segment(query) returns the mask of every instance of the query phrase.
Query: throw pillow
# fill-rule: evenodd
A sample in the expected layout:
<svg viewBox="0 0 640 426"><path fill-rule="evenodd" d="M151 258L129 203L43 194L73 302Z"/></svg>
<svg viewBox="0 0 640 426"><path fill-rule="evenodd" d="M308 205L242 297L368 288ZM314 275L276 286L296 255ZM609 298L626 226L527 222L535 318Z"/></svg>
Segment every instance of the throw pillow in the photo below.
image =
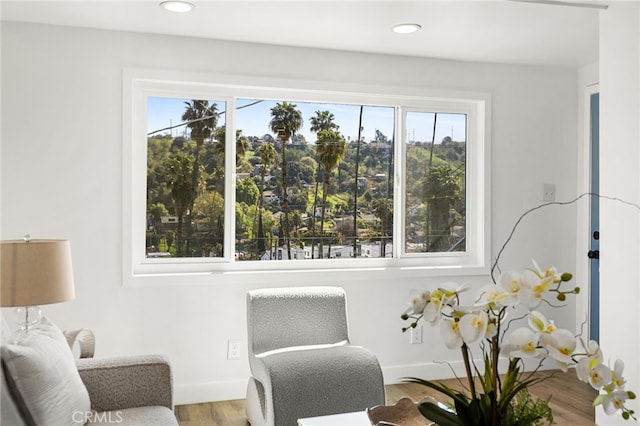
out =
<svg viewBox="0 0 640 426"><path fill-rule="evenodd" d="M2 358L5 364L7 380L16 395L19 404L28 423L43 426L84 425L85 413L91 410L89 396L77 370L73 355L61 330L47 319L43 317L38 325L30 329L27 334L22 333L14 343L2 345Z"/></svg>

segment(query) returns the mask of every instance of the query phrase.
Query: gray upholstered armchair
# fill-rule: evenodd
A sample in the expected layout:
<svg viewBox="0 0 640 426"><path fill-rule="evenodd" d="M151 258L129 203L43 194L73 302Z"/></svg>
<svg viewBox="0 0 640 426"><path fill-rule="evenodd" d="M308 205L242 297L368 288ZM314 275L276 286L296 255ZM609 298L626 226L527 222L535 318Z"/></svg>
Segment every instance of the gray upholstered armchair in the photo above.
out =
<svg viewBox="0 0 640 426"><path fill-rule="evenodd" d="M164 356L137 356L96 359L91 358L75 360L62 332L44 317L38 327L29 330L29 334L20 336L13 341L3 342L1 347L2 361L0 398L1 424L9 426L38 425L46 426L118 424L132 426L177 426L178 422L173 412L173 395L171 366Z"/></svg>
<svg viewBox="0 0 640 426"><path fill-rule="evenodd" d="M249 362L252 375L248 385L246 402L247 418L252 425L293 426L301 418L357 411L385 403L383 376L377 359L370 351L349 343L345 290L335 287L307 287L302 288L268 289L250 291L247 296L248 337Z"/></svg>

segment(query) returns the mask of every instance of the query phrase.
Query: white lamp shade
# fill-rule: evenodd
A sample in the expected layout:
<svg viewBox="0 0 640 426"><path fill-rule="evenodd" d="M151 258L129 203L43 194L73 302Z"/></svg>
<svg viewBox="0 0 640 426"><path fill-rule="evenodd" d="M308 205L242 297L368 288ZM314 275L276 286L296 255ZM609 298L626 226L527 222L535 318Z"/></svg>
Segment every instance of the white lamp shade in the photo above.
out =
<svg viewBox="0 0 640 426"><path fill-rule="evenodd" d="M0 306L5 307L34 306L61 302L74 299L75 297L70 244L67 240L41 240L19 241L0 241Z"/></svg>

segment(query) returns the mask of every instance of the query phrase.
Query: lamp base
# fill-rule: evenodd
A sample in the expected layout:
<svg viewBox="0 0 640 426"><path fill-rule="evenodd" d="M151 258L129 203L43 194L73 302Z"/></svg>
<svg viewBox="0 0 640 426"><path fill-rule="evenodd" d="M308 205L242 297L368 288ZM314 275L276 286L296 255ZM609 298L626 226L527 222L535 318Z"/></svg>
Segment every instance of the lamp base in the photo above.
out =
<svg viewBox="0 0 640 426"><path fill-rule="evenodd" d="M21 331L28 333L29 329L33 327L40 322L42 316L42 312L39 306L26 306L24 307L17 307L15 311L16 313L16 318Z"/></svg>

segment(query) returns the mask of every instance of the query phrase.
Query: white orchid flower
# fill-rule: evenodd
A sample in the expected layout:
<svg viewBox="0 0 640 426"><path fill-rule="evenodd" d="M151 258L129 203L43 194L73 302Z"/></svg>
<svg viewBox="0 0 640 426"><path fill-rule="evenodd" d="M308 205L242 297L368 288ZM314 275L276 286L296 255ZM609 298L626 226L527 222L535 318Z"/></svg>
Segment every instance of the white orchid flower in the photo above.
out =
<svg viewBox="0 0 640 426"><path fill-rule="evenodd" d="M491 339L495 336L496 336L498 332L498 328L496 322L498 321L492 320L490 319L487 324L487 326L485 332L485 338L487 339Z"/></svg>
<svg viewBox="0 0 640 426"><path fill-rule="evenodd" d="M576 366L576 374L579 379L584 382L590 382L590 372L602 363L603 356L598 344L596 341L591 340L586 347L583 342L582 345L586 352L586 356L585 356L579 360Z"/></svg>
<svg viewBox="0 0 640 426"><path fill-rule="evenodd" d="M603 408L606 414L609 415L615 414L619 410L625 406L625 402L628 398L628 392L623 390L618 390L603 396L602 401Z"/></svg>
<svg viewBox="0 0 640 426"><path fill-rule="evenodd" d="M552 358L556 360L561 370L566 373L568 370L568 365L573 362L572 355L577 345L577 342L575 337L570 331L562 329L557 329L549 333L543 333L540 337L540 342Z"/></svg>
<svg viewBox="0 0 640 426"><path fill-rule="evenodd" d="M528 322L531 328L536 332L544 334L548 334L557 329L552 320L548 320L543 314L538 311L531 311L528 316Z"/></svg>
<svg viewBox="0 0 640 426"><path fill-rule="evenodd" d="M426 306L430 299L430 292L426 290L422 292L415 290L411 290L410 295L411 298L408 309L405 312L405 314L410 314L417 315L422 314Z"/></svg>
<svg viewBox="0 0 640 426"><path fill-rule="evenodd" d="M488 284L479 289L476 306L487 306L493 309L498 309L505 306L514 306L517 302L516 297L505 291L500 287L494 284Z"/></svg>
<svg viewBox="0 0 640 426"><path fill-rule="evenodd" d="M553 283L561 283L561 276L555 267L549 267L543 271L538 265L536 261L532 258L532 262L536 271L534 271L541 279L546 278L550 278Z"/></svg>
<svg viewBox="0 0 640 426"><path fill-rule="evenodd" d="M587 381L594 389L599 390L604 387L608 385L611 381L612 376L612 372L610 368L603 364L599 363L593 368L588 370L588 379Z"/></svg>
<svg viewBox="0 0 640 426"><path fill-rule="evenodd" d="M626 382L623 376L624 364L623 360L617 359L614 364L614 367L612 379L612 383L619 389L623 389Z"/></svg>
<svg viewBox="0 0 640 426"><path fill-rule="evenodd" d="M538 306L542 300L545 293L550 289L553 282L552 278L546 277L540 278L535 272L528 270L523 273L520 280L521 284L521 288L519 292L519 301L530 309L532 309Z"/></svg>
<svg viewBox="0 0 640 426"><path fill-rule="evenodd" d="M481 340L486 334L489 322L487 313L483 310L480 310L476 312L468 313L460 318L459 323L459 331L463 340L467 345L475 343Z"/></svg>
<svg viewBox="0 0 640 426"><path fill-rule="evenodd" d="M498 288L500 292L504 292L509 296L509 301L513 304L517 304L519 300L520 292L522 288L522 277L519 273L512 271L506 271L499 276L497 284Z"/></svg>
<svg viewBox="0 0 640 426"><path fill-rule="evenodd" d="M626 381L623 376L624 365L623 360L617 359L614 364L614 368L611 372L611 381L603 387L603 390L609 394L617 390L624 390L624 388Z"/></svg>
<svg viewBox="0 0 640 426"><path fill-rule="evenodd" d="M429 301L426 306L423 313L424 315L423 319L432 325L437 325L440 321L442 317L442 312L444 307L451 304L454 305L456 304L455 300L457 295L464 289L464 286L459 286L455 283L451 282L447 282L440 288L430 293Z"/></svg>
<svg viewBox="0 0 640 426"><path fill-rule="evenodd" d="M444 339L445 344L448 349L456 349L462 346L463 340L460 331L459 326L459 322L451 319L444 319L440 324L441 332Z"/></svg>
<svg viewBox="0 0 640 426"><path fill-rule="evenodd" d="M537 347L537 335L532 330L523 327L516 330L509 336L509 343L503 346L503 350L508 357L513 358L531 358L544 355L540 348Z"/></svg>

